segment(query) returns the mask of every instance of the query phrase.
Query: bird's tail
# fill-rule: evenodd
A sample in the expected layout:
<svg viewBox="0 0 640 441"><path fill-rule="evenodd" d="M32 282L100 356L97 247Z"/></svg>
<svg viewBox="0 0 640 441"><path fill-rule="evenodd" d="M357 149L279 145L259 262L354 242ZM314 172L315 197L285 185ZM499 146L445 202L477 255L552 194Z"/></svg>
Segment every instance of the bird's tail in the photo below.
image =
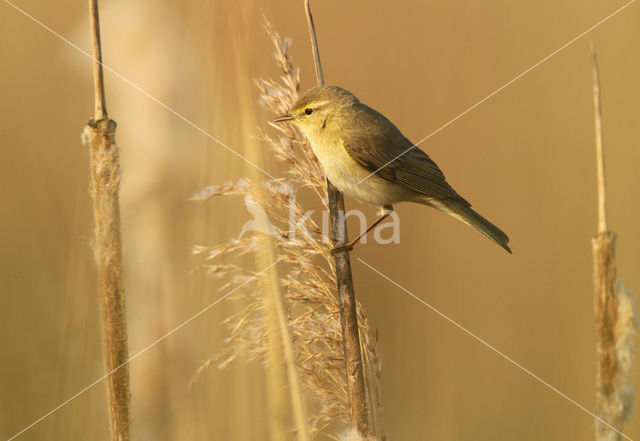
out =
<svg viewBox="0 0 640 441"><path fill-rule="evenodd" d="M438 201L437 203L431 202L437 208L445 212L477 230L510 253L512 252L508 245L509 241L509 237L501 230L479 214L468 205L460 201L452 201L442 202Z"/></svg>

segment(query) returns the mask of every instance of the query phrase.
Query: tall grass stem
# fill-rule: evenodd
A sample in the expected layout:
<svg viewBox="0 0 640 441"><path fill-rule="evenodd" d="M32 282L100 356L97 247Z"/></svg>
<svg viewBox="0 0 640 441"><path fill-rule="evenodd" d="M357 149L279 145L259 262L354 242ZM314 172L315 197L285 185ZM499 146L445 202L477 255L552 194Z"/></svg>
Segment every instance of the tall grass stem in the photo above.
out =
<svg viewBox="0 0 640 441"><path fill-rule="evenodd" d="M296 360L294 344L288 322L287 311L280 281L280 276L277 265L273 265L276 261L274 236L261 234L258 238L256 261L258 268L271 267L265 274L261 296L266 324L267 368L267 388L269 407L269 430L272 441L287 440L287 431L285 427L286 409L286 399L284 393L288 389L295 428L298 441L309 441L307 418ZM242 102L251 109L251 93L248 86L250 84L240 73L246 71L237 56L238 89ZM247 156L252 162L260 164L264 163L260 143L253 137L248 144ZM252 112L242 112L241 121L243 132L253 129L256 125ZM243 46L244 35L236 33L233 38L237 54L245 53ZM253 191L257 200L265 200L265 191L263 185L254 185ZM260 182L262 175L252 166L249 170L253 182ZM283 362L288 383L286 389L283 379Z"/></svg>
<svg viewBox="0 0 640 441"><path fill-rule="evenodd" d="M595 429L596 441L622 441L621 429L624 422L630 417L633 398L633 390L630 378L635 346L636 318L632 294L617 277L616 258L615 254L616 234L607 228L606 211L602 114L599 73L595 47L592 42L591 48L597 173L598 218L598 230L592 241L593 263L594 271L595 311L597 326L597 348L596 405L598 417L608 424L596 421Z"/></svg>
<svg viewBox="0 0 640 441"><path fill-rule="evenodd" d="M369 436L367 400L364 377L364 373L357 316L357 309L349 253L345 249L335 254L336 275L343 335L347 381L347 386L350 420L350 424L364 437ZM328 202L334 245L347 240L346 218L343 194L327 179ZM310 0L305 0L305 8L313 52L318 84L323 85L324 81L317 40L310 4Z"/></svg>
<svg viewBox="0 0 640 441"><path fill-rule="evenodd" d="M606 209L606 194L605 189L604 166L603 134L602 125L602 115L600 89L600 83L595 46L592 41L591 47L593 86L594 118L595 142L596 148L597 184L598 206L598 232L603 232L607 231Z"/></svg>
<svg viewBox="0 0 640 441"><path fill-rule="evenodd" d="M128 441L130 437L130 418L129 411L130 397L127 332L124 294L122 284L122 254L119 199L120 168L119 149L115 140L116 123L108 118L106 104L103 76L98 7L97 0L89 0L91 33L94 63L93 67L95 108L94 117L86 126L83 133L83 142L89 148L90 156L91 193L93 200L95 227L95 247L98 275L98 288L100 300L103 355L105 372L114 372L107 377L107 397L108 401L111 441Z"/></svg>

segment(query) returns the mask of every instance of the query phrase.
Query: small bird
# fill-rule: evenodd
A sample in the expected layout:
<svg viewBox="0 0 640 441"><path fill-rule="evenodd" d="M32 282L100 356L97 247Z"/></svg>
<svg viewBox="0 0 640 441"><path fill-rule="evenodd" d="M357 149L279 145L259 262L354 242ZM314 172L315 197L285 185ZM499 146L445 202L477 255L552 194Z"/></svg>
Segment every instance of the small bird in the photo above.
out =
<svg viewBox="0 0 640 441"><path fill-rule="evenodd" d="M392 212L394 204L405 201L427 205L442 211L473 227L510 253L508 236L498 228L471 208L471 204L462 197L448 184L443 173L433 160L404 136L392 122L375 110L360 102L356 96L347 90L333 85L321 85L310 89L300 97L289 112L275 119L277 123L289 121L298 126L306 136L329 181L342 192L362 202L381 207L380 217L359 237L346 244L334 248L332 252L352 249L358 241Z"/></svg>

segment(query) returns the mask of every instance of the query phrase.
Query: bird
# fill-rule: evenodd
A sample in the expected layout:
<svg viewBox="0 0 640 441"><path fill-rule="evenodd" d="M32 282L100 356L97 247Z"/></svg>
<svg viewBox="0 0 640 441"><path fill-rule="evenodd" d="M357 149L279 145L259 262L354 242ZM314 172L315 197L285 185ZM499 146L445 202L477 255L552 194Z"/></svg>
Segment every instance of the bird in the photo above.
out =
<svg viewBox="0 0 640 441"><path fill-rule="evenodd" d="M289 112L275 119L274 123L290 122L296 125L307 138L328 180L343 193L360 201L380 208L380 217L357 238L347 243L336 246L331 253L353 249L360 239L392 213L394 205L400 202L414 202L435 208L474 228L510 253L509 237L501 230L474 210L469 202L453 189L436 163L423 151L406 138L392 122L379 112L364 104L350 91L334 85L319 85L302 94L292 106Z"/></svg>

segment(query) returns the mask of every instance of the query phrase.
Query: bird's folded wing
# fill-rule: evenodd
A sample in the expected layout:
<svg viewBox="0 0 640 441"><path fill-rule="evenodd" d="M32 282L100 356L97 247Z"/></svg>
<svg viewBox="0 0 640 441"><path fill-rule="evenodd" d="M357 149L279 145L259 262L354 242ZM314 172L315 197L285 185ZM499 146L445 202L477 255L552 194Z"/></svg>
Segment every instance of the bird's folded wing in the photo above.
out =
<svg viewBox="0 0 640 441"><path fill-rule="evenodd" d="M342 138L343 148L356 163L375 175L429 197L444 199L454 199L464 201L447 182L444 175L435 162L430 159L427 154L411 143L394 125L385 131L377 131L380 135L373 137L368 130L355 130L350 132Z"/></svg>

